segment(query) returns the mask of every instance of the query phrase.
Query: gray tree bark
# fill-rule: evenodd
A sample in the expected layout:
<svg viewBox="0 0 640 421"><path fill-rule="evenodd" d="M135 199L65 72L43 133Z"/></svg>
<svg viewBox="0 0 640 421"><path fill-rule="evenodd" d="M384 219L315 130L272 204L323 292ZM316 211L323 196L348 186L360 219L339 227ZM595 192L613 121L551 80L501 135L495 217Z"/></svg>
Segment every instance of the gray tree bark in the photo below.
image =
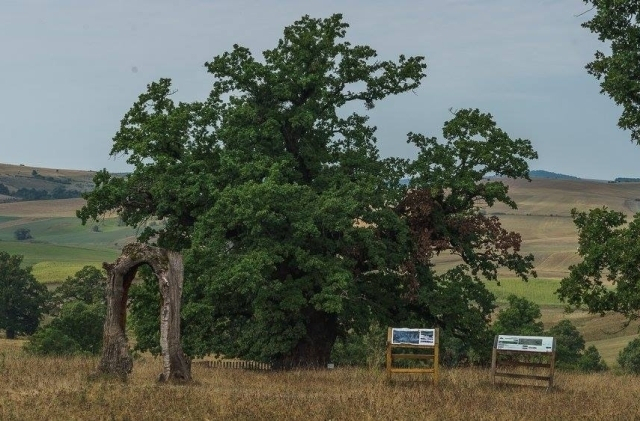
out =
<svg viewBox="0 0 640 421"><path fill-rule="evenodd" d="M182 256L178 253L140 243L133 243L125 246L120 257L113 264L103 263L108 275L107 294L107 313L104 326L102 355L98 368L99 372L126 378L133 368L133 360L129 349L125 331L126 323L126 307L129 289L139 267L145 264L150 266L158 279L162 302L160 314L160 343L162 352L163 370L159 377L159 381L191 381L190 359L182 352L180 337L180 311L183 280L183 267Z"/></svg>

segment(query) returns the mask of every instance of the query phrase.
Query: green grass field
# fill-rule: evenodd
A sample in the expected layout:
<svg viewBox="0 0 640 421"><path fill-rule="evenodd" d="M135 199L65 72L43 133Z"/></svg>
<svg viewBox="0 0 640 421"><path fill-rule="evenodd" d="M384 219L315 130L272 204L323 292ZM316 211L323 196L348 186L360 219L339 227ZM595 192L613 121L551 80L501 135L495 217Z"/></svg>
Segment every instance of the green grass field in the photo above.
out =
<svg viewBox="0 0 640 421"><path fill-rule="evenodd" d="M525 298L542 306L561 306L562 304L554 292L560 287L560 280L556 279L531 279L526 282L519 279L510 278L500 279L500 286L495 282L486 282L485 284L490 291L495 295L498 303L503 304L507 302L507 297L512 294Z"/></svg>
<svg viewBox="0 0 640 421"><path fill-rule="evenodd" d="M73 217L33 218L5 217L0 218L0 251L24 256L24 264L33 267L33 273L37 280L44 283L58 283L73 275L84 266L89 265L99 267L105 262L113 262L118 256L122 246L133 240L136 233L132 228L117 225L117 219L107 219L99 223L83 226L78 218ZM30 230L33 239L20 241L15 240L14 235L15 229L25 228Z"/></svg>

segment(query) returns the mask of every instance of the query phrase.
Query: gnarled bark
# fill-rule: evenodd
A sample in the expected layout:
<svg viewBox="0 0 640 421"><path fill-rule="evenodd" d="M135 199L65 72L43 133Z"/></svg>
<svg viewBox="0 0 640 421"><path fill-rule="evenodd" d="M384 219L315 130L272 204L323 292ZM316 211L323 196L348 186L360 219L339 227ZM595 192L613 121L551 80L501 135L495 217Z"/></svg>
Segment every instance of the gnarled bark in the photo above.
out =
<svg viewBox="0 0 640 421"><path fill-rule="evenodd" d="M181 254L139 243L133 243L124 247L121 255L114 264L103 263L108 275L107 296L107 312L104 328L102 357L98 367L99 371L106 374L114 374L124 378L130 373L133 367L133 360L130 353L125 332L126 320L126 307L129 289L139 267L145 264L150 266L158 279L162 300L160 316L160 341L163 363L163 371L159 377L159 381L179 380L186 381L191 380L190 359L183 354L180 341L180 310L183 279L183 266Z"/></svg>

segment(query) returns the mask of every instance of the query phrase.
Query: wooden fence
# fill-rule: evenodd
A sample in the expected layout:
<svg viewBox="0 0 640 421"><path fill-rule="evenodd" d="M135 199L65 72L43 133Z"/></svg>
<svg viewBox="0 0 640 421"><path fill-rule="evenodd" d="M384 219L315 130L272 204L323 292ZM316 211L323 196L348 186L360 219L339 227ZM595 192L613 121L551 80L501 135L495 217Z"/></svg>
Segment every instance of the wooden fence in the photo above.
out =
<svg viewBox="0 0 640 421"><path fill-rule="evenodd" d="M235 360L206 360L202 361L192 361L192 364L197 365L203 366L207 368L241 369L254 370L271 370L272 368L270 363L265 363L253 361Z"/></svg>

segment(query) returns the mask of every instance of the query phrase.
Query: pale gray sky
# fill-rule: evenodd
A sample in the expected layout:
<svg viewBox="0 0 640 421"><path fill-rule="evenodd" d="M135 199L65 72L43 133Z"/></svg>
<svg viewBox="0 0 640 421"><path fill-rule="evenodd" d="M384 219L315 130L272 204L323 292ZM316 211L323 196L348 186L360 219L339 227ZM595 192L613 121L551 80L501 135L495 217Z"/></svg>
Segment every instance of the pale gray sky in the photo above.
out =
<svg viewBox="0 0 640 421"><path fill-rule="evenodd" d="M172 78L178 99L188 101L206 98L212 81L202 64L229 49L235 42L250 48L257 57L262 51L275 46L285 27L305 14L320 18L341 12L351 27L346 37L353 43L370 45L384 58L393 58L400 54L426 56L428 77L416 92L394 97L379 104L372 113L382 155L410 157L416 152L406 144L406 133L412 131L440 137L442 123L450 117L449 109L473 107L492 113L498 124L513 137L529 138L540 156L530 167L588 178L640 177L640 151L616 125L620 110L610 99L600 94L598 82L583 69L596 50L606 48L595 36L579 25L592 15L576 16L588 9L582 0L457 0L443 1L407 0L386 1L372 0L315 1L285 0L256 1L240 0L2 0L0 7L0 93L0 120L1 162L57 168L128 171L124 158L110 159L111 140L123 115L149 83L162 77Z"/></svg>

